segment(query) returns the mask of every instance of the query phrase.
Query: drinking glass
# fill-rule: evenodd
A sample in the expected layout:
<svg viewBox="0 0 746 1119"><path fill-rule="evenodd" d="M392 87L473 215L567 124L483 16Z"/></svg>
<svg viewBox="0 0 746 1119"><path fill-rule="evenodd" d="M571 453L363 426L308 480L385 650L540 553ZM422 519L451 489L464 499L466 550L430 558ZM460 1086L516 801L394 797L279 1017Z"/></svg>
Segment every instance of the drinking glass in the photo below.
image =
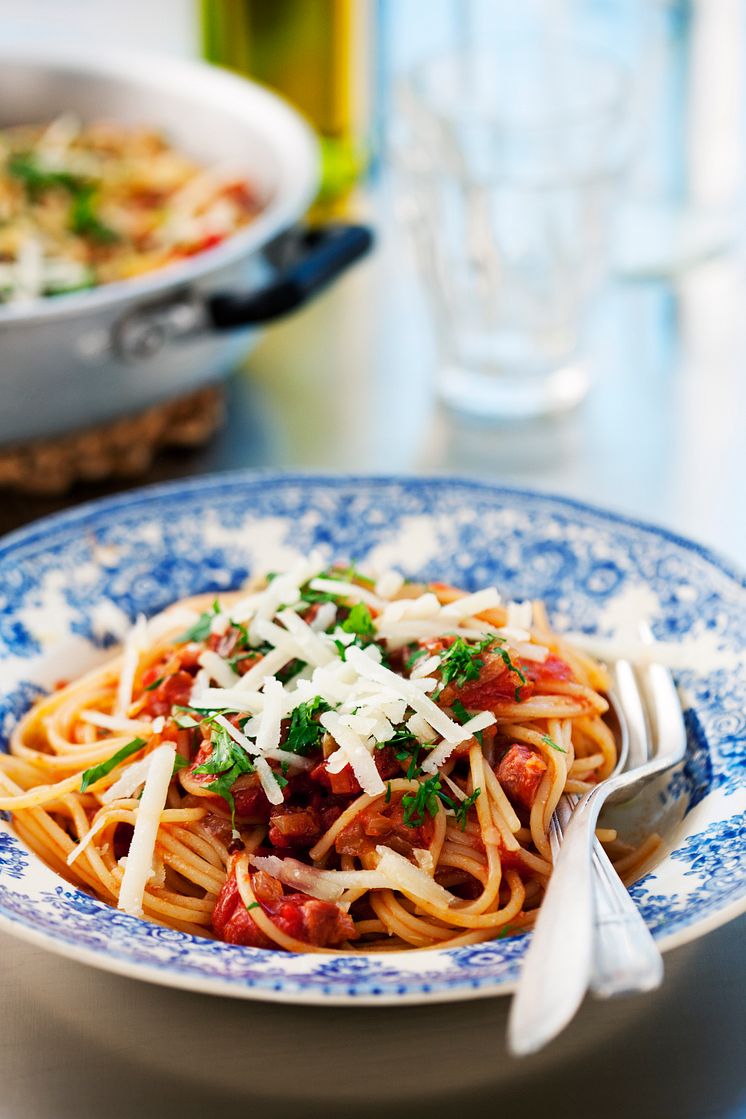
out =
<svg viewBox="0 0 746 1119"><path fill-rule="evenodd" d="M590 373L583 354L583 334L591 302L605 275L612 210L628 147L625 116L626 74L614 59L583 45L542 33L517 40L505 40L490 49L462 49L430 61L413 71L398 87L393 149L401 212L410 227L436 333L438 353L438 392L447 405L462 413L490 419L532 417L572 407L587 393Z"/></svg>

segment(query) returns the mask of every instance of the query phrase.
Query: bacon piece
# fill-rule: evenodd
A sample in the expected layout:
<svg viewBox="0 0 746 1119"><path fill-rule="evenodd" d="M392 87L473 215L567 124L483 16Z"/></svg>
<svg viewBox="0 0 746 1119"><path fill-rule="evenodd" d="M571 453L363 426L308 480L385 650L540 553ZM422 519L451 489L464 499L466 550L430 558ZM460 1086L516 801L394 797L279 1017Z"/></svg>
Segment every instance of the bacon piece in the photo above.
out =
<svg viewBox="0 0 746 1119"><path fill-rule="evenodd" d="M271 845L277 848L307 848L313 845L322 835L322 826L319 812L312 806L305 807L288 805L273 807L270 813L268 840Z"/></svg>
<svg viewBox="0 0 746 1119"><path fill-rule="evenodd" d="M554 654L549 654L544 662L532 661L522 662L522 669L529 679L536 684L540 685L554 681L572 681L574 677L573 670L564 660Z"/></svg>
<svg viewBox="0 0 746 1119"><path fill-rule="evenodd" d="M150 716L154 718L160 715L169 715L175 705L184 706L188 704L194 682L192 675L182 669L169 676L151 692L145 692L146 698L138 714ZM158 678L156 669L152 669L143 676L143 684L153 683ZM154 673L153 679L149 681L147 677Z"/></svg>
<svg viewBox="0 0 746 1119"><path fill-rule="evenodd" d="M396 794L389 804L378 802L361 811L340 833L335 840L335 846L338 853L358 856L372 852L381 842L409 858L415 848L427 848L431 841L434 827L432 817L426 816L422 824L410 828L404 821L404 810L401 802L402 794Z"/></svg>
<svg viewBox="0 0 746 1119"><path fill-rule="evenodd" d="M292 937L317 947L334 947L357 936L354 923L347 913L335 904L311 897L300 892L285 894L280 882L263 872L257 872L252 879L253 892L262 909L279 930ZM232 868L216 903L212 918L213 929L218 937L229 943L265 948L277 947L258 927L243 903L236 883L235 872Z"/></svg>
<svg viewBox="0 0 746 1119"><path fill-rule="evenodd" d="M230 873L218 897L211 919L213 930L220 939L228 943L260 948L272 948L272 943L258 927L245 907L241 898L234 873Z"/></svg>
<svg viewBox="0 0 746 1119"><path fill-rule="evenodd" d="M542 757L526 745L514 743L509 749L497 766L496 775L507 796L527 808L532 806L540 783L548 767Z"/></svg>
<svg viewBox="0 0 746 1119"><path fill-rule="evenodd" d="M330 789L333 794L345 796L356 796L362 794L362 789L350 765L346 765L337 773L330 773L325 762L321 762L311 771L310 776L312 780ZM384 781L401 775L402 767L396 756L396 750L391 746L386 746L374 750L373 757L379 774Z"/></svg>

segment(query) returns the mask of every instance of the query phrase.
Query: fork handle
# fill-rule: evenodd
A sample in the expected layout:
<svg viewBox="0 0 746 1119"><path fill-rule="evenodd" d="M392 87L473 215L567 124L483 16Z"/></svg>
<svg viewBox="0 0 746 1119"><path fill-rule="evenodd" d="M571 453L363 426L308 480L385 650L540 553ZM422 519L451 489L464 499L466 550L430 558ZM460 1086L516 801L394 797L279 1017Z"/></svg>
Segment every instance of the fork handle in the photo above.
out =
<svg viewBox="0 0 746 1119"><path fill-rule="evenodd" d="M661 955L640 913L614 868L600 843L595 841L593 856L595 916L595 933L592 972L590 986L593 993L600 997L608 997L618 994L647 991L659 987L663 976L663 963Z"/></svg>
<svg viewBox="0 0 746 1119"><path fill-rule="evenodd" d="M660 985L663 974L663 962L659 951L640 913L614 868L598 838L593 841L592 868L595 910L593 960L590 988L594 994L600 997L651 990ZM560 801L552 819L551 839L553 856L557 858L563 834L579 798L565 795Z"/></svg>
<svg viewBox="0 0 746 1119"><path fill-rule="evenodd" d="M524 961L519 985L512 1001L508 1024L508 1047L514 1055L526 1055L536 1051L559 1033L574 1016L589 986L593 965L593 931L594 909L591 853L597 819L604 797L600 795L601 785L580 800L573 813L562 843L562 855L553 869Z"/></svg>

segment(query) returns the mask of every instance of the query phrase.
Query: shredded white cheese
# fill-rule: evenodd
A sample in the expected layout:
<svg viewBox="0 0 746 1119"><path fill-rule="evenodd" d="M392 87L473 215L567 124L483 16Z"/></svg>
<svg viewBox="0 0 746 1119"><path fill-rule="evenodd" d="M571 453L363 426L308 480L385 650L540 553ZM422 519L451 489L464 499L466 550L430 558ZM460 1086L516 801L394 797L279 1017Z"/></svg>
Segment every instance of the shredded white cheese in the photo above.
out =
<svg viewBox="0 0 746 1119"><path fill-rule="evenodd" d="M376 871L367 870L347 871L325 870L309 866L293 858L280 858L276 856L251 856L250 862L256 869L265 871L273 877L298 890L320 899L334 902L340 899L347 889L357 889L386 888L389 884L387 879Z"/></svg>
<svg viewBox="0 0 746 1119"><path fill-rule="evenodd" d="M228 689L236 685L239 681L240 677L235 673L227 662L215 652L211 650L205 650L199 656L198 663L220 687Z"/></svg>
<svg viewBox="0 0 746 1119"><path fill-rule="evenodd" d="M253 762L263 790L269 802L274 805L279 805L283 803L284 799L282 790L274 774L265 758L258 754L253 760Z"/></svg>
<svg viewBox="0 0 746 1119"><path fill-rule="evenodd" d="M375 762L367 745L362 736L344 725L340 716L333 712L326 712L320 716L320 724L332 735L339 747L331 756L327 763L328 772L338 773L349 763L361 787L366 794L374 796L384 792L385 786L376 767Z"/></svg>
<svg viewBox="0 0 746 1119"><path fill-rule="evenodd" d="M400 891L415 901L420 900L441 908L448 907L457 899L437 883L426 871L412 864L409 860L385 846L377 846L376 851L379 856L379 861L376 869L387 880L387 884L392 888Z"/></svg>
<svg viewBox="0 0 746 1119"><path fill-rule="evenodd" d="M161 813L164 809L172 775L176 749L174 743L163 743L149 757L150 764L137 813L137 817L119 893L118 908L133 916L143 916L143 897L148 880L153 872L153 857Z"/></svg>
<svg viewBox="0 0 746 1119"><path fill-rule="evenodd" d="M118 717L126 717L128 709L132 701L132 692L140 654L145 647L148 635L147 623L144 615L138 615L136 622L127 635L124 643L114 715Z"/></svg>

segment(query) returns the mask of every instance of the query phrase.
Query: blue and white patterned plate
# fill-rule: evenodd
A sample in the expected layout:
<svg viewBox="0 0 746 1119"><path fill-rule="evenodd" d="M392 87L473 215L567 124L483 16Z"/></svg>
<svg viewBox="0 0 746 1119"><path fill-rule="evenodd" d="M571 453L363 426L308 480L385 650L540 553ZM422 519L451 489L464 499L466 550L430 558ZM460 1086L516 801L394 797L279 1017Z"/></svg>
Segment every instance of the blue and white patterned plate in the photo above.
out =
<svg viewBox="0 0 746 1119"><path fill-rule="evenodd" d="M424 578L448 580L469 589L494 583L509 597L544 597L557 627L609 634L621 621L647 616L659 640L683 641L692 665L677 673L690 738L686 764L613 821L632 837L654 826L664 834L666 856L632 891L662 949L701 935L746 909L745 779L746 709L746 598L744 578L701 547L660 530L564 499L460 480L340 478L241 474L200 479L118 496L40 522L0 543L0 744L5 745L15 721L40 693L99 661L137 612L152 614L181 596L236 587L253 569L281 564L317 546L332 558L376 561ZM0 927L74 959L153 982L233 996L303 1003L375 1003L458 999L508 992L514 984L528 937L523 935L458 949L365 956L296 956L211 942L123 915L70 886L39 862L0 818Z"/></svg>

